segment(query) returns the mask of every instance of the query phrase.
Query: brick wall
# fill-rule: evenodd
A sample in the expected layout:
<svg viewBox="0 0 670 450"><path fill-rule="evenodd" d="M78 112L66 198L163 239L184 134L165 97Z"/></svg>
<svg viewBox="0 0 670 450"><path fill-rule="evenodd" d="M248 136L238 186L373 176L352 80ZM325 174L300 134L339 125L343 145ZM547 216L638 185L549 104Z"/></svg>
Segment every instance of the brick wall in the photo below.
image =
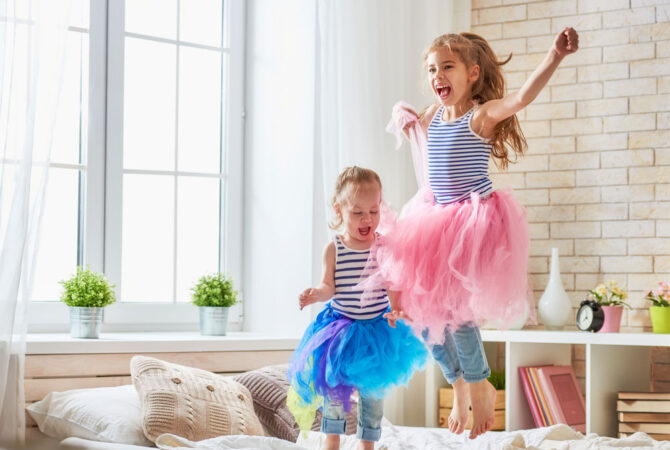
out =
<svg viewBox="0 0 670 450"><path fill-rule="evenodd" d="M576 308L588 289L603 281L613 279L628 290L633 309L624 313L621 331L651 331L647 303L642 299L644 292L662 280L670 280L670 2L666 0L561 0L550 1L490 0L472 0L472 31L485 37L502 59L512 52L514 56L504 68L508 87L513 90L518 89L544 57L558 31L571 25L580 33L580 50L563 61L545 89L519 116L529 146L528 155L505 173L492 172L496 186L512 186L527 209L531 235L531 276L536 299L540 296L547 282L551 247L560 248L563 283ZM670 387L670 360L667 352L659 348L653 359L654 389L666 389Z"/></svg>

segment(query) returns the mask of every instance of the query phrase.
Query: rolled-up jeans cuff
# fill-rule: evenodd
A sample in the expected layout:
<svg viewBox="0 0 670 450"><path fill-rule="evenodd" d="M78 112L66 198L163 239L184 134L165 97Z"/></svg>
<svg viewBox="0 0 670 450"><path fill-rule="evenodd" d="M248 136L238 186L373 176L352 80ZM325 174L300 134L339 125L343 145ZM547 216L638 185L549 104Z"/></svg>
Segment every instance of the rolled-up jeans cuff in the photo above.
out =
<svg viewBox="0 0 670 450"><path fill-rule="evenodd" d="M487 379L491 374L490 368L487 368L485 372L476 375L463 373L463 378L466 383L474 383L482 381Z"/></svg>
<svg viewBox="0 0 670 450"><path fill-rule="evenodd" d="M344 434L346 427L346 419L331 419L324 417L322 417L321 432L328 434Z"/></svg>
<svg viewBox="0 0 670 450"><path fill-rule="evenodd" d="M373 428L361 427L359 426L357 430L357 438L361 440L377 442L380 438L381 434L381 428Z"/></svg>
<svg viewBox="0 0 670 450"><path fill-rule="evenodd" d="M459 369L458 371L449 373L444 373L445 379L446 379L448 383L453 385L456 381L464 375L462 370Z"/></svg>

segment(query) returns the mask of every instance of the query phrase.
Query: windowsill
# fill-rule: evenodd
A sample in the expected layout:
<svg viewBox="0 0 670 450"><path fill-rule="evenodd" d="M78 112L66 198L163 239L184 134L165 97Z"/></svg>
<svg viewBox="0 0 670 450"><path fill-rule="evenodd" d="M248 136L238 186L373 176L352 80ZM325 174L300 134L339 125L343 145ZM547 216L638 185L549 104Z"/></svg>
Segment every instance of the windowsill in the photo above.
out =
<svg viewBox="0 0 670 450"><path fill-rule="evenodd" d="M177 352L247 351L288 350L294 350L300 341L300 337L278 336L247 332L230 332L225 336L203 336L197 332L115 332L101 333L99 339L83 339L73 338L67 333L29 333L26 338L26 354L123 353Z"/></svg>

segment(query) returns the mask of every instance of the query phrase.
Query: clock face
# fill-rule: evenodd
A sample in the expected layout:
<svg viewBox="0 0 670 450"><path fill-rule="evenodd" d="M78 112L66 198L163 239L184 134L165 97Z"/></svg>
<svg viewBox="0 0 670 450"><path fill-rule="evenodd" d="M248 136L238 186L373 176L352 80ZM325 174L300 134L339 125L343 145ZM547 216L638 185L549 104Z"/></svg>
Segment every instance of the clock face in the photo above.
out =
<svg viewBox="0 0 670 450"><path fill-rule="evenodd" d="M582 330L588 330L591 325L593 321L594 315L593 311L590 305L582 305L578 311L577 318L577 323L578 327Z"/></svg>

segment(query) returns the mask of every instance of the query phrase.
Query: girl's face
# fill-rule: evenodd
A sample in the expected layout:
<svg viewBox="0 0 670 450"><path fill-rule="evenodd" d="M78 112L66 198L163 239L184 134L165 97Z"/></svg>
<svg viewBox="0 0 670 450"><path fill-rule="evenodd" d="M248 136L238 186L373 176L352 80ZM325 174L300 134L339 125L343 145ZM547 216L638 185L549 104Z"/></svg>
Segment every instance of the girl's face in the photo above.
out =
<svg viewBox="0 0 670 450"><path fill-rule="evenodd" d="M442 47L428 54L426 61L428 73L428 78L432 91L440 103L445 106L463 105L470 102L472 97L471 92L471 86L476 81L479 76L479 66L477 65L467 68L458 53L452 51L447 47Z"/></svg>
<svg viewBox="0 0 670 450"><path fill-rule="evenodd" d="M335 205L335 210L342 218L345 232L350 239L363 243L371 243L375 237L375 232L379 224L380 217L381 189L378 183L374 182L360 184L357 190L355 186L349 186L350 193L345 200Z"/></svg>

